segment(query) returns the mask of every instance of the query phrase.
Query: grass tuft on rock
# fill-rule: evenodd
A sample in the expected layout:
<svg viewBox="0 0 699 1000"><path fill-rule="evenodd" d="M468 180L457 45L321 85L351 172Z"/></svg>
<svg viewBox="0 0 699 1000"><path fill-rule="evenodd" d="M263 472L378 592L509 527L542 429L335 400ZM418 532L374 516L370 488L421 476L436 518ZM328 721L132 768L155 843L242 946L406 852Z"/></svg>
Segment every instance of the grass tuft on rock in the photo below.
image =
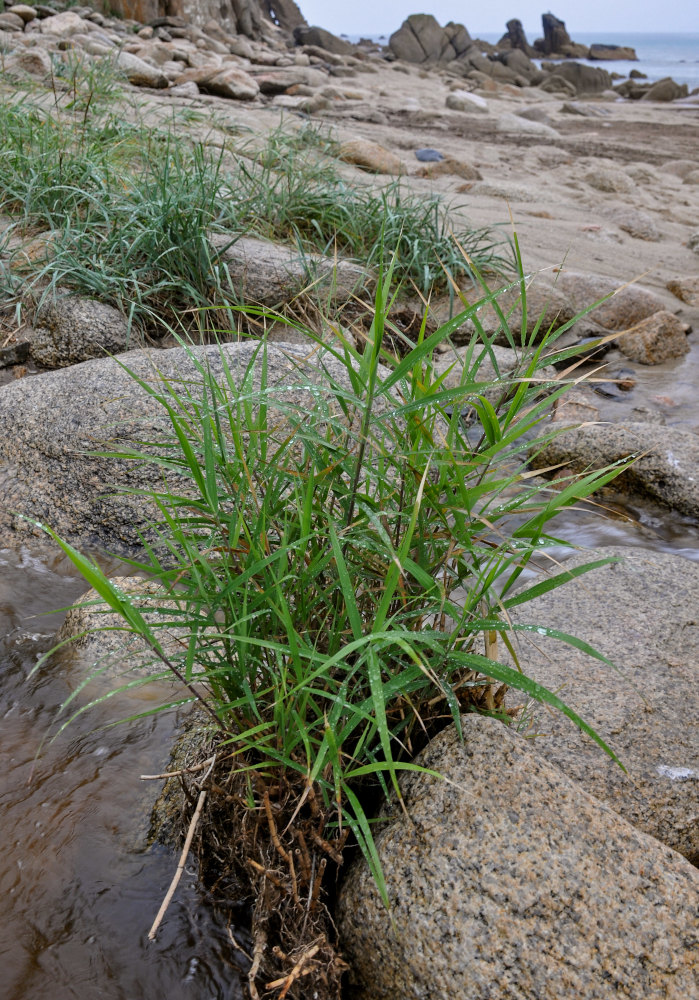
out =
<svg viewBox="0 0 699 1000"><path fill-rule="evenodd" d="M532 557L549 543L563 544L546 533L549 520L615 477L618 467L558 480L554 487L528 475L524 463L529 440L567 384L541 376L548 359L573 356L555 349L556 334L511 329L499 310L502 329L520 358L513 374L502 374L477 310L488 302L498 311L498 293L483 286L482 296L429 336L424 325L413 346L395 358L383 348L398 266L397 255L377 283L373 320L362 350L338 324L333 345L318 344L312 362L325 376L307 383L315 405L297 408L290 401L301 376L279 382L268 377L264 340L242 379L234 378L222 352L224 377L215 379L191 351L198 376L186 382L141 382L165 410L172 429L167 440L121 456L156 464L163 484L145 495L153 502L155 536L134 568L160 583L160 595L133 599L67 543L59 542L99 595L183 685L185 699L199 702L209 720L212 736L202 753L216 755L216 765L203 784L209 794L200 826L204 857L218 861L211 882L245 887L254 913L248 973L251 995L338 997L343 970L331 917L332 890L349 847L362 851L387 905L389 895L374 845L376 811L388 793L400 797L399 777L431 737L448 724L461 731L461 713L477 710L509 722L503 699L508 686L563 712L613 757L613 751L558 696L530 679L517 654L520 633L548 634L604 660L580 640L540 623L512 624L508 611L588 570L594 562L515 591ZM468 318L476 327L455 388L437 370L437 351ZM163 643L174 627L183 636L178 652ZM480 369L490 361L496 376L484 382Z"/></svg>

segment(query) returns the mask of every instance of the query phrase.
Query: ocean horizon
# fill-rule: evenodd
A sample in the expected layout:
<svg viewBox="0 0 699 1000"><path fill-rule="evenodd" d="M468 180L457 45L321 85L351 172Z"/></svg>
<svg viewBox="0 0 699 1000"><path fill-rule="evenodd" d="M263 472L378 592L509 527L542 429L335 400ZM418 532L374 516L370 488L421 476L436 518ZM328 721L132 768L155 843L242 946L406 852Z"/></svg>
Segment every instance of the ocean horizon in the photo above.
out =
<svg viewBox="0 0 699 1000"><path fill-rule="evenodd" d="M670 76L678 83L686 83L691 91L699 87L699 33L670 33L607 32L602 31L591 33L580 32L573 34L573 40L589 46L594 43L604 43L635 48L638 58L636 62L609 60L575 60L583 63L604 68L611 73L618 73L625 77L634 69L645 74L651 82ZM369 33L344 36L353 42L357 42L362 38L368 38L377 43L384 45L388 43L388 36ZM494 44L501 38L504 32L481 33L475 37Z"/></svg>

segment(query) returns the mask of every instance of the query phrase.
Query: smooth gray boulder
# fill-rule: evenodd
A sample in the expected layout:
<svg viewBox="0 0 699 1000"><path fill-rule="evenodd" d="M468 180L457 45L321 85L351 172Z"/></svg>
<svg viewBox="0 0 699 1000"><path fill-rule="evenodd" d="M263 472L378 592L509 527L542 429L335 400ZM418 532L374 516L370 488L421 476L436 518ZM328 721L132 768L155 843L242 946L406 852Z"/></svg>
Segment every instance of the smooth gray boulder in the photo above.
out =
<svg viewBox="0 0 699 1000"><path fill-rule="evenodd" d="M21 544L29 533L40 534L20 514L49 525L70 542L85 547L104 549L123 555L141 551L143 536L157 512L146 497L116 494L117 487L150 490L162 487L162 474L154 464L97 456L95 452L145 447L139 442L155 442L173 437L165 412L123 367L157 388L167 381L195 396L201 379L195 362L207 367L222 382L225 378L222 356L226 360L234 387L240 387L250 366L252 374L251 393L259 389L261 375L260 342L249 342L192 348L189 354L183 349L133 351L116 358L98 359L0 386L0 546ZM309 421L323 398L342 421L344 417L328 388L330 378L349 391L348 371L329 354L297 345L268 344L266 360L269 391L268 407L277 403L281 409L268 445L271 453L277 440L285 440L292 422Z"/></svg>
<svg viewBox="0 0 699 1000"><path fill-rule="evenodd" d="M601 468L634 456L639 457L614 480L614 491L641 498L648 498L693 517L699 517L699 436L687 431L644 423L625 422L621 423L576 427L565 431L548 443L535 439L530 447L530 461L535 469L561 465L561 474Z"/></svg>
<svg viewBox="0 0 699 1000"><path fill-rule="evenodd" d="M386 911L364 860L353 865L341 888L337 917L343 954L350 965L356 1000L582 1000L617 1000L684 1000L698 995L699 973L696 957L699 946L699 872L679 854L629 824L543 758L526 739L494 720L471 715L463 718L464 745L451 727L434 739L418 762L446 777L405 773L401 781L407 815L394 805L392 819L374 827L391 909Z"/></svg>
<svg viewBox="0 0 699 1000"><path fill-rule="evenodd" d="M628 547L608 547L577 554L565 561L563 569L609 556L620 560L566 583L563 591L555 590L511 611L513 622L533 622L573 633L611 660L620 672L572 647L546 637L521 633L519 655L523 670L550 690L554 690L612 746L627 768L628 775L600 755L598 747L564 717L530 704L531 731L537 751L642 831L657 838L699 866L699 624L696 605L699 592L699 564L677 555ZM511 706L522 703L520 693L512 691L506 696Z"/></svg>

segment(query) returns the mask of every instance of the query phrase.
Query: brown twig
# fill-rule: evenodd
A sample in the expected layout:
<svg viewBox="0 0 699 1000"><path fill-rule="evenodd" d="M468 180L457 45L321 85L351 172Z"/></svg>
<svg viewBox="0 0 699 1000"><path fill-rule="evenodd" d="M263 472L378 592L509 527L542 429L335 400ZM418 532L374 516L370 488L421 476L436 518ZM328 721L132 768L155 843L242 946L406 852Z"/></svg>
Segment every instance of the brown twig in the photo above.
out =
<svg viewBox="0 0 699 1000"><path fill-rule="evenodd" d="M167 779L188 774L192 774L204 770L212 764L217 757L214 755L200 764L174 771L151 775L147 774L140 775L140 780L150 780Z"/></svg>
<svg viewBox="0 0 699 1000"><path fill-rule="evenodd" d="M176 871L169 888L148 935L148 940L153 941L167 909L175 892L183 871L197 824L207 795L206 790L201 790L194 814L190 823L182 853Z"/></svg>

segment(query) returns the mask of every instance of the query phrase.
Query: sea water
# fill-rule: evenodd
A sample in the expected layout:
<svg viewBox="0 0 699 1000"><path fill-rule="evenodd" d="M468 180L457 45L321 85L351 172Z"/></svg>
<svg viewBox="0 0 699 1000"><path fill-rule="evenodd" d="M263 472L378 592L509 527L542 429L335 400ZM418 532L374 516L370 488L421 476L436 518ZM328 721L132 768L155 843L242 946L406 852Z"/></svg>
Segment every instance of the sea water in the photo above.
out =
<svg viewBox="0 0 699 1000"><path fill-rule="evenodd" d="M699 86L699 33L620 33L599 31L594 33L572 33L573 40L589 46L594 43L629 46L635 49L638 58L637 62L606 60L577 60L626 77L633 68L646 75L650 82L670 76L678 83L686 83L691 91ZM379 44L387 45L388 37L368 34L346 36L350 41L358 42L360 37L369 38ZM482 33L477 37L494 44L499 40L504 32L494 33Z"/></svg>

